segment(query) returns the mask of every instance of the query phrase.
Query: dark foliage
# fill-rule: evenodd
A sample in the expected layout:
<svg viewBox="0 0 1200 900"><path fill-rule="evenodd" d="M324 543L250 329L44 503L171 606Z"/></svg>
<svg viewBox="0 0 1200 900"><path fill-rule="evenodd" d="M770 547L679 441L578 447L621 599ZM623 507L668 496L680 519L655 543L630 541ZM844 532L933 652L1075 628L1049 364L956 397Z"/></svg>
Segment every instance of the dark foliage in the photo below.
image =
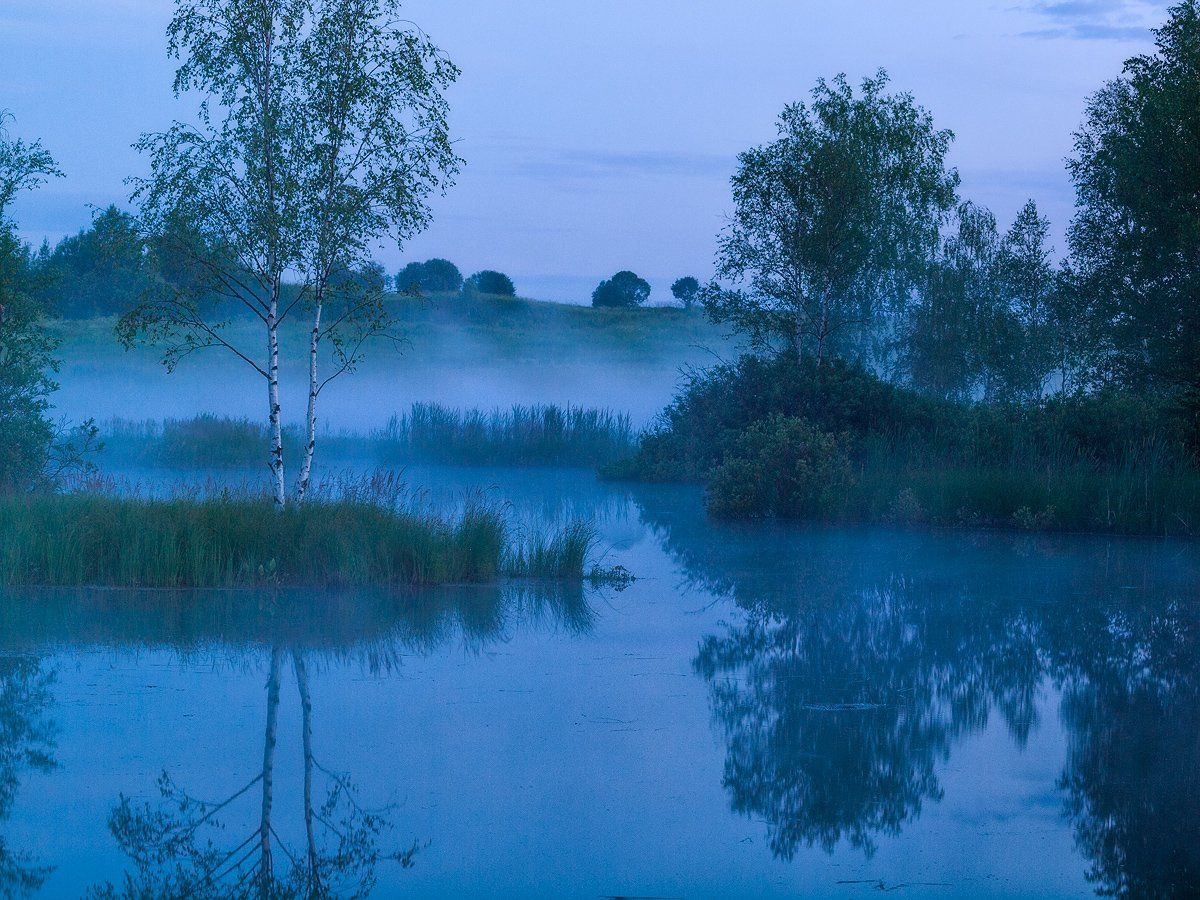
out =
<svg viewBox="0 0 1200 900"><path fill-rule="evenodd" d="M462 289L464 282L460 271L454 264L445 259L435 258L422 263L411 262L397 275L394 283L396 291L400 293L452 293Z"/></svg>
<svg viewBox="0 0 1200 900"><path fill-rule="evenodd" d="M651 285L631 271L621 271L608 280L602 281L594 291L592 297L592 306L597 307L635 308L645 304L651 293Z"/></svg>
<svg viewBox="0 0 1200 900"><path fill-rule="evenodd" d="M516 293L514 284L510 277L495 270L484 270L475 273L466 279L463 287L464 293L474 293L506 297L514 297Z"/></svg>

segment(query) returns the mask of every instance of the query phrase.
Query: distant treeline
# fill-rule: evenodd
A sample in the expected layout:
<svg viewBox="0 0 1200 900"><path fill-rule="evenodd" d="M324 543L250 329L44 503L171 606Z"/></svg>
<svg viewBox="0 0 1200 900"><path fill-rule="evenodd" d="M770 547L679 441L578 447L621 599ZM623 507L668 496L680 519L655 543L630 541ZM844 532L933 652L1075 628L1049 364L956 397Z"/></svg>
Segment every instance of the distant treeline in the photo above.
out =
<svg viewBox="0 0 1200 900"><path fill-rule="evenodd" d="M24 256L25 286L49 315L70 319L119 316L131 310L151 292L186 287L195 274L189 261L173 251L170 242L149 240L139 233L132 216L112 205L95 216L91 225L51 246L47 241L38 249L15 250ZM365 292L425 294L461 293L465 296L478 295L514 297L517 293L512 279L497 270L483 270L464 278L456 265L444 259L432 259L422 263L411 263L391 277L377 262L339 273L332 284L335 292L358 294ZM231 313L238 312L236 304L229 304Z"/></svg>
<svg viewBox="0 0 1200 900"><path fill-rule="evenodd" d="M601 410L549 405L515 406L510 409L458 411L433 404L414 404L409 413L393 417L385 427L365 433L327 432L322 436L329 453L340 459L354 458L384 465L411 462L470 465L596 467L629 456L637 440L629 417ZM136 422L116 419L101 426L105 460L152 468L203 469L251 468L260 464L269 439L265 426L249 420L203 414L194 418ZM304 436L297 427L285 431L285 454L298 454Z"/></svg>

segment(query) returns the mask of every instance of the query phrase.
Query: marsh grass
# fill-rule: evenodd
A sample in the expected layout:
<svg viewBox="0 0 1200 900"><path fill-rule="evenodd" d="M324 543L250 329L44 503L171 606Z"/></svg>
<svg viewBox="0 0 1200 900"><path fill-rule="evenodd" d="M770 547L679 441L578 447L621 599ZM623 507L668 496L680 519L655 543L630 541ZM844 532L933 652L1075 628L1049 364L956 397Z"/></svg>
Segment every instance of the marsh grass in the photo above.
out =
<svg viewBox="0 0 1200 900"><path fill-rule="evenodd" d="M347 587L424 585L491 582L505 576L583 581L592 538L587 525L573 525L546 539L526 544L513 537L502 507L471 501L452 516L406 501L403 486L392 476L373 476L319 490L312 500L277 511L267 495L229 488L207 494L148 497L105 491L46 494L0 495L0 584L67 587L220 588L262 585Z"/></svg>
<svg viewBox="0 0 1200 900"><path fill-rule="evenodd" d="M582 576L589 555L596 545L597 535L594 527L588 523L576 521L549 535L537 532L515 543L506 561L507 574L513 577L564 579Z"/></svg>
<svg viewBox="0 0 1200 900"><path fill-rule="evenodd" d="M414 404L408 415L392 417L387 426L370 437L379 461L413 461L471 465L551 466L600 466L629 455L635 446L635 435L629 416L605 410L550 405L514 406L508 409L459 411L433 404Z"/></svg>
<svg viewBox="0 0 1200 900"><path fill-rule="evenodd" d="M341 458L370 459L382 464L415 462L457 465L597 467L629 455L635 447L635 433L628 416L604 410L549 405L515 406L509 409L459 411L436 404L414 404L407 414L392 417L384 428L365 433L325 431L319 438L319 452ZM148 421L111 420L102 427L105 459L129 465L187 470L249 468L261 465L268 455L269 442L266 427L253 421L205 414L187 419ZM285 459L298 457L303 441L298 428L287 428L284 437Z"/></svg>

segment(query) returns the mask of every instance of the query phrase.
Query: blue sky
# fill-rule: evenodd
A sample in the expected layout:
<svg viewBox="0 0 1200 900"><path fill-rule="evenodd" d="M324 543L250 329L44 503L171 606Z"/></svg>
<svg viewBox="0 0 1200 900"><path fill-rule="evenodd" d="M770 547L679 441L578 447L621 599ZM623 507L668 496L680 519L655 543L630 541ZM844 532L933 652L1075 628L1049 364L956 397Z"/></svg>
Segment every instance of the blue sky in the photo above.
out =
<svg viewBox="0 0 1200 900"><path fill-rule="evenodd" d="M952 159L963 175L963 192L1008 220L1029 196L1038 199L1060 235L1071 210L1072 194L1063 167L1086 96L1120 71L1122 60L1151 46L1149 28L1164 19L1167 3L1128 0L587 0L408 0L407 13L462 67L463 75L451 94L455 137L467 165L450 195L435 202L435 224L405 248L381 247L377 257L394 271L404 259L446 256L466 270L497 268L512 273L522 293L548 299L584 300L597 279L629 267L653 281L656 301L668 300L666 285L680 274L708 275L717 234L729 209L728 179L739 151L772 138L775 118L787 102L804 98L816 78L844 72L856 79L885 66L898 89L909 90L957 137ZM4 0L0 8L0 106L16 115L15 135L43 140L69 176L22 201L15 213L28 240L56 239L88 222L90 206L124 202L123 179L146 165L129 147L139 134L189 114L190 107L173 101L163 33L172 9L171 0Z"/></svg>

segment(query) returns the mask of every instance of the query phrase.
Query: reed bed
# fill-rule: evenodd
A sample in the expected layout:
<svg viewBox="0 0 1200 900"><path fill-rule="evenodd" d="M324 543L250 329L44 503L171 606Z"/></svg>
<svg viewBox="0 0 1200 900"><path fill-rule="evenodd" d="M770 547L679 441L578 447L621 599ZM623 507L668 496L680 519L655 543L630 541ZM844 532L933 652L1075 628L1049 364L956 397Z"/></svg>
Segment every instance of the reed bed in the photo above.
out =
<svg viewBox="0 0 1200 900"><path fill-rule="evenodd" d="M561 466L599 466L627 456L637 444L629 416L605 410L550 405L514 406L508 409L459 411L434 404L414 404L408 415L392 417L386 427L371 436L382 461L409 460L467 465Z"/></svg>
<svg viewBox="0 0 1200 900"><path fill-rule="evenodd" d="M404 505L394 479L366 479L280 511L263 495L227 490L200 496L147 497L100 491L54 494L0 495L0 584L67 587L224 588L263 585L350 587L424 585L491 582L506 576L582 582L586 557L593 540L588 526L577 523L546 539L529 543L514 539L501 507L471 502L453 516Z"/></svg>
<svg viewBox="0 0 1200 900"><path fill-rule="evenodd" d="M435 404L418 403L406 414L393 416L385 427L365 433L325 431L319 438L320 451L343 458L369 459L385 464L416 462L461 465L597 467L631 454L637 439L629 417L606 410L549 405L515 406L509 409L459 411ZM159 421L110 420L102 428L106 459L139 466L187 470L247 468L260 465L268 455L269 441L266 426L249 420L205 414L191 418ZM284 434L285 457L295 459L304 440L298 428L288 427Z"/></svg>

